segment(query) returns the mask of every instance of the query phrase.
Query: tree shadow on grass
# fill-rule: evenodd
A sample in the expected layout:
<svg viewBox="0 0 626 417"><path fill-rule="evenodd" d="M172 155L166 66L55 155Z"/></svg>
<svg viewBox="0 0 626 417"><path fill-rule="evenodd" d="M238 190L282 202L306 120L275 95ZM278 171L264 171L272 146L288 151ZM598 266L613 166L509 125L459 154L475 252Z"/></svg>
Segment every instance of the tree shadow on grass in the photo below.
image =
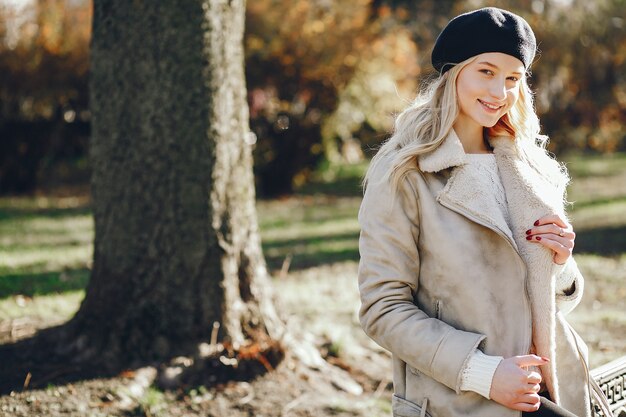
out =
<svg viewBox="0 0 626 417"><path fill-rule="evenodd" d="M358 249L352 250L330 251L320 251L313 254L296 254L292 255L289 265L289 271L298 271L318 266L348 261L358 261L359 257ZM267 256L268 267L272 270L276 271L281 269L286 257L277 257Z"/></svg>
<svg viewBox="0 0 626 417"><path fill-rule="evenodd" d="M262 219L260 225L261 229L265 230L286 228L295 224L305 224L315 222L319 223L331 221L336 222L340 221L353 220L357 220L357 211L348 209L341 210L321 209L323 210L318 210L312 215L305 216L303 219L293 220L287 218L279 219L274 218L269 220ZM297 210L300 208L296 208L293 210Z"/></svg>
<svg viewBox="0 0 626 417"><path fill-rule="evenodd" d="M272 270L280 270L286 258L290 257L290 270L300 270L317 266L339 262L350 261L358 261L359 257L358 244L359 232L350 232L329 236L314 236L302 239L290 239L263 243L263 249L268 267ZM332 244L347 242L348 246L341 249L333 249ZM326 243L329 247L324 247Z"/></svg>
<svg viewBox="0 0 626 417"><path fill-rule="evenodd" d="M363 195L363 190L361 186L361 178L355 177L348 178L343 178L335 180L336 181L326 183L322 182L314 182L307 184L297 191L295 195L312 195L321 194L330 196L345 197L355 197Z"/></svg>
<svg viewBox="0 0 626 417"><path fill-rule="evenodd" d="M574 253L588 253L600 255L618 255L626 253L626 226L608 227L585 230L577 232Z"/></svg>
<svg viewBox="0 0 626 417"><path fill-rule="evenodd" d="M79 206L81 207L61 208L14 208L0 207L0 221L13 221L26 220L38 217L43 217L55 219L59 219L84 215L92 215L92 208L88 206Z"/></svg>
<svg viewBox="0 0 626 417"><path fill-rule="evenodd" d="M85 268L77 268L75 269L65 269L61 271L56 271L36 273L27 272L21 273L16 273L0 274L0 299L6 298L14 295L19 294L31 297L37 295L45 295L64 292L81 290L85 288L88 282L90 275L90 270Z"/></svg>

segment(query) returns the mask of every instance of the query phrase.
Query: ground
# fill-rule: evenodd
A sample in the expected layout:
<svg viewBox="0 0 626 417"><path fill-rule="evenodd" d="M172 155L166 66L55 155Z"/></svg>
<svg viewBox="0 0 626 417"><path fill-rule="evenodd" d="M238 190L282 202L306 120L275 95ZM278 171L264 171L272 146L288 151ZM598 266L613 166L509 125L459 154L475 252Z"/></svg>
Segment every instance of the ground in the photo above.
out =
<svg viewBox="0 0 626 417"><path fill-rule="evenodd" d="M184 390L162 391L151 384L156 370L149 367L126 371L113 378L103 378L16 392L0 397L0 416L216 416L317 416L390 416L391 372L389 354L363 335L357 320L358 292L356 284L358 227L356 213L360 199L357 183L363 168L333 177L316 188L288 198L258 202L265 256L272 272L275 302L292 334L310 342L338 371L334 384L327 367L321 370L310 369L291 353L274 371L249 382L232 383L214 388L191 387ZM78 309L89 274L93 234L92 220L85 191L76 190L56 196L0 198L0 344L30 336L38 329L62 323ZM575 179L568 198L576 203L570 212L578 236L576 259L586 279L585 295L580 305L568 318L588 344L592 368L626 354L623 336L626 332L626 184L626 156L612 157L574 158L567 164ZM349 377L361 386L361 394L342 379Z"/></svg>
<svg viewBox="0 0 626 417"><path fill-rule="evenodd" d="M114 378L103 378L14 393L0 397L0 416L94 416L253 416L382 416L389 415L391 388L389 355L366 338L358 326L355 308L358 304L355 280L356 262L341 262L336 264L307 268L275 281L276 302L293 333L306 338L335 366L346 371L364 389L361 394L347 392L330 383L325 373L306 366L291 354L274 371L249 382L230 383L210 390L199 387L184 390L162 391L150 386L157 371L152 368L130 370ZM32 334L36 328L52 324L41 318L37 320L20 321L17 333L22 337ZM9 341L10 333L6 320L1 342ZM314 299L310 297L311 291L320 295ZM37 299L24 302L37 303Z"/></svg>

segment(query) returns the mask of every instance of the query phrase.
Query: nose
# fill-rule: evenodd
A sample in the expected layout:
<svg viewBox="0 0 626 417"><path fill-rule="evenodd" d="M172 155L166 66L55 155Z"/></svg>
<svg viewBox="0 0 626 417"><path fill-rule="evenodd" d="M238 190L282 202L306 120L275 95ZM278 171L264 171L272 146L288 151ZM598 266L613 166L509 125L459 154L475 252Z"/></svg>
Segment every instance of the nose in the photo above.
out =
<svg viewBox="0 0 626 417"><path fill-rule="evenodd" d="M506 80L497 78L492 80L492 83L490 87L490 95L494 98L500 100L504 100L506 97L506 88L505 81Z"/></svg>

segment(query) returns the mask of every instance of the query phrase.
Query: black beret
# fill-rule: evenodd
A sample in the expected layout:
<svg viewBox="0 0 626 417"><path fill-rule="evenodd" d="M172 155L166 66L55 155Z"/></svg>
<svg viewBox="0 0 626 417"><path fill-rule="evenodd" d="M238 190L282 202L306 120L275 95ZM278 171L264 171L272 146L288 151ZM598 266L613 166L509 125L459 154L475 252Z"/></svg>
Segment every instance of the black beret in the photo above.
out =
<svg viewBox="0 0 626 417"><path fill-rule="evenodd" d="M536 46L536 40L533 32L529 25L523 18L508 11L493 7L488 7L462 14L451 20L439 35L435 43L431 57L433 67L442 74L453 66L445 64L456 64L476 55L489 52L501 52L518 58L528 70L535 56Z"/></svg>

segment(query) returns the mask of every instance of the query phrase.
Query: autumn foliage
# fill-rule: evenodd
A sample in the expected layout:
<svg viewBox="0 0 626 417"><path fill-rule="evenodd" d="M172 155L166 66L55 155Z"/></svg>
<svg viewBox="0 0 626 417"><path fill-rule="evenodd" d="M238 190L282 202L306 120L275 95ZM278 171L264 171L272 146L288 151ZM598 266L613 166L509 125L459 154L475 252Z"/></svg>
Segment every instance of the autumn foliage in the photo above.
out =
<svg viewBox="0 0 626 417"><path fill-rule="evenodd" d="M0 6L0 122L0 191L4 193L29 191L44 182L45 178L54 178L56 182L82 183L89 178L86 154L89 132L88 94L87 89L91 9L91 1L80 2L61 0L39 0L22 9Z"/></svg>
<svg viewBox="0 0 626 417"><path fill-rule="evenodd" d="M253 138L257 187L260 195L285 194L307 181L309 175L321 160L358 160L391 132L393 115L412 99L421 82L432 75L429 58L433 41L450 16L488 3L465 0L340 0L324 1L292 0L248 0L245 43L245 60ZM91 2L84 0L36 0L23 9L0 5L0 192L23 192L47 185L87 182L89 171L87 153L89 130L87 85L88 79ZM537 91L536 104L546 134L550 135L552 151L575 150L609 152L626 149L626 28L624 0L507 0L497 4L524 16L535 30L540 50L529 83Z"/></svg>

